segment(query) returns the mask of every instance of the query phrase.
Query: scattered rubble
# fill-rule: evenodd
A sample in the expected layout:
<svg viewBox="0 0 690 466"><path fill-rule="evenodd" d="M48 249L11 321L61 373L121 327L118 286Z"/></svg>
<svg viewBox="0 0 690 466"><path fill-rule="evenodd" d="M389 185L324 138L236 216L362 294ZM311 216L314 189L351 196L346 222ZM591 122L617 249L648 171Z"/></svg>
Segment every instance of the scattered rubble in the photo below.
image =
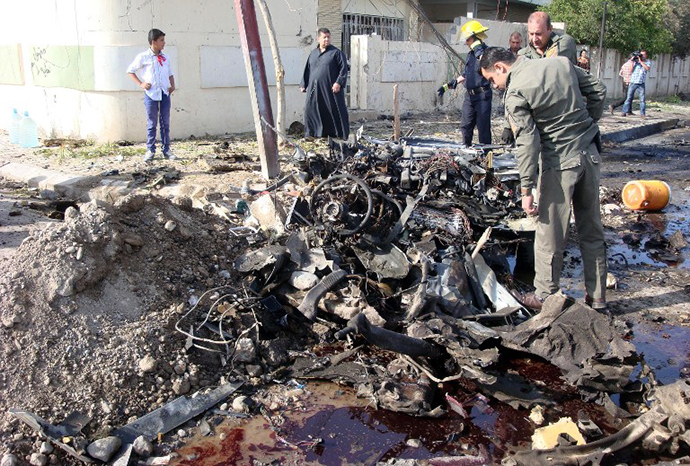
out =
<svg viewBox="0 0 690 466"><path fill-rule="evenodd" d="M234 281L232 263L244 240L231 234L227 222L192 209L183 203L175 204L154 196L132 195L110 205L93 202L66 209L64 222L50 224L26 238L12 261L0 274L0 297L3 326L0 341L0 382L4 394L0 399L2 413L17 407L34 412L55 423L76 409L94 420L87 427L88 434L106 434L135 416L141 416L173 399L180 367L187 392L216 384L221 376L216 369L219 363L184 351L184 342L173 328L179 316L176 308L196 291L226 286ZM18 426L9 414L4 414L0 436L3 444L11 446L13 452L24 451L25 441L12 438ZM171 232L164 225L173 220L179 227ZM183 235L182 229L192 232L191 236Z"/></svg>
<svg viewBox="0 0 690 466"><path fill-rule="evenodd" d="M506 146L466 146L438 139L407 138L397 143L360 134L352 141L329 141L329 154L296 150L285 178L263 190L242 186L239 197L203 200L204 210L192 209L190 199L165 200L154 196L130 195L112 204L94 202L64 207L64 220L31 233L13 261L0 275L0 384L5 392L0 407L49 440L36 446L16 432L28 433L8 414L3 420L0 438L7 451L1 465L15 465L18 456L40 465L65 452L82 461L127 464L133 454L149 464L167 464L175 459L172 451L191 435L214 436L215 419L262 415L277 438L289 446L315 448L323 439L293 445L281 435L280 406L301 401L305 379L325 379L349 385L376 407L419 417L469 416L464 399L439 390L453 383L470 384L472 397L488 405L489 397L523 411L531 426L547 424L558 391L505 368L505 359L517 353L547 361L561 373L563 382L582 399L598 403L621 420L620 432L607 436L585 413L536 429L531 451L505 452L504 464L542 464L556 457L560 464L594 463L630 444L645 451L677 453L690 443L685 428L690 412L671 410L672 400L685 398L685 385L659 386L633 345L612 325L611 318L563 295L550 296L536 316L512 296L529 288L514 277L508 259L527 267L532 232L519 207L517 162ZM664 259L688 245L682 233L647 238L643 247ZM483 444L465 454L435 458L427 464L487 464L496 460ZM276 382L288 385L280 402L254 395L260 387ZM625 215L614 196L605 196L605 216ZM174 180L174 174L163 173L147 186L153 189ZM623 241L642 245L638 229L623 234ZM417 450L425 445L420 438L408 438L404 445ZM606 284L617 288L619 281L612 273ZM218 146L215 154L225 155L229 147ZM199 460L192 453L181 461ZM613 394L628 403L613 402ZM204 412L207 418L190 421Z"/></svg>

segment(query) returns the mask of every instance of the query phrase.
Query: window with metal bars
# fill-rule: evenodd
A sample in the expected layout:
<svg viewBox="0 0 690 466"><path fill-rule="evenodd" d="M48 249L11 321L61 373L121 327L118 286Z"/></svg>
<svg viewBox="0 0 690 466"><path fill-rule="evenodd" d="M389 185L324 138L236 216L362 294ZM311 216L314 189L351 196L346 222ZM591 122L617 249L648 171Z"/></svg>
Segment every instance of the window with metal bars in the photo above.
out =
<svg viewBox="0 0 690 466"><path fill-rule="evenodd" d="M400 41L404 40L404 19L398 18L347 13L343 15L342 50L350 60L350 47L352 35L362 35L375 34L379 36L384 40L395 41Z"/></svg>

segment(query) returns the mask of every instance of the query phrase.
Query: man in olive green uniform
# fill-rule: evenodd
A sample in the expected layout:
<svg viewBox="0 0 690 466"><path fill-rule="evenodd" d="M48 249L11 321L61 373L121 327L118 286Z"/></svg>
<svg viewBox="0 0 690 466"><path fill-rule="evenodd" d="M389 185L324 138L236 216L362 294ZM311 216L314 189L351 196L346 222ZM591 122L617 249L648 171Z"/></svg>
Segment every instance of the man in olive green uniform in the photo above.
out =
<svg viewBox="0 0 690 466"><path fill-rule="evenodd" d="M528 45L518 51L518 56L528 59L533 59L546 58L556 56L563 56L567 58L575 65L577 64L577 50L575 40L570 36L566 34L559 35L554 32L549 15L543 12L534 12L529 16L527 25L528 31ZM501 142L504 144L512 144L514 141L514 136L507 121L501 135Z"/></svg>
<svg viewBox="0 0 690 466"><path fill-rule="evenodd" d="M518 166L520 174L523 210L529 215L538 215L535 248L535 293L524 297L524 304L538 310L544 298L560 290L559 284L572 206L583 259L587 303L596 309L606 309L605 290L607 267L604 234L600 216L599 195L600 174L599 129L596 122L603 114L606 90L600 82L562 57L534 60L516 59L510 51L495 47L489 47L479 63L483 74L497 89L506 89L506 115L516 139ZM536 186L540 170L538 208L535 204L532 191Z"/></svg>
<svg viewBox="0 0 690 466"><path fill-rule="evenodd" d="M545 58L556 56L563 56L567 58L575 65L577 64L577 54L576 43L573 37L566 34L559 35L554 32L549 15L543 12L534 12L529 16L527 24L528 34L528 45L518 52L518 56L523 56L530 59Z"/></svg>

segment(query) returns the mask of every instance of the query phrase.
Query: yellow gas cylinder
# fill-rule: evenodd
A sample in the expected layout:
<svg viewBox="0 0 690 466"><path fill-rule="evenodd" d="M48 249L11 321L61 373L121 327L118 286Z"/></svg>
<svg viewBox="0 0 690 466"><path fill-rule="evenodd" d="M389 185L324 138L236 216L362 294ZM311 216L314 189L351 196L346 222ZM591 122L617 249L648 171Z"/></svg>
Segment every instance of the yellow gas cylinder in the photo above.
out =
<svg viewBox="0 0 690 466"><path fill-rule="evenodd" d="M671 191L669 186L666 182L655 180L637 180L628 182L624 187L622 193L622 198L625 205L632 210L639 210L656 211L661 210L669 204L671 196Z"/></svg>

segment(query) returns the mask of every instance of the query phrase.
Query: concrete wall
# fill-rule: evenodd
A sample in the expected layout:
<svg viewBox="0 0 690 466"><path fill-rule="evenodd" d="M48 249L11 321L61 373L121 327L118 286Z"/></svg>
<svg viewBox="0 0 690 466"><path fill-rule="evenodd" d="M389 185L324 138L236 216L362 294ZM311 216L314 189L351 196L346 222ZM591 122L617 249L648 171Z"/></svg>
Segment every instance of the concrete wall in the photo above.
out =
<svg viewBox="0 0 690 466"><path fill-rule="evenodd" d="M343 0L318 0L317 27L320 28L327 28L331 33L331 43L335 46L340 48L342 43L342 34L343 12L342 7Z"/></svg>
<svg viewBox="0 0 690 466"><path fill-rule="evenodd" d="M424 36L429 42L396 42L384 41L377 37L353 36L351 67L351 107L363 110L390 113L393 109L393 85L398 83L401 96L401 111L455 110L460 108L465 94L462 90L446 92L443 100L436 98L435 89L456 76L456 64L452 63L448 55L427 31ZM675 60L669 55L662 55L652 59L652 68L647 78L646 89L647 96L661 96L683 92L690 93L690 59ZM622 82L618 74L621 65L626 58L616 51L605 49L601 79L608 88L608 98L620 98L622 94ZM507 47L509 35L514 31L521 32L526 37L525 24L484 21L489 28L487 44ZM466 46L457 42L457 25L441 24L435 25L455 50L465 57L467 50ZM599 58L598 49L590 49L592 72L596 76ZM494 107L500 106L500 98L495 91L493 101Z"/></svg>
<svg viewBox="0 0 690 466"><path fill-rule="evenodd" d="M660 96L671 95L681 92L690 93L690 59L680 60L674 59L668 54L656 56L652 61L652 67L647 76L645 91L647 96ZM618 98L622 96L622 81L618 74L621 66L628 57L614 50L604 49L602 72L599 77L607 87L608 96L612 98ZM591 71L596 77L600 57L598 49L593 47L590 54Z"/></svg>
<svg viewBox="0 0 690 466"><path fill-rule="evenodd" d="M171 137L178 138L254 130L245 70L233 0L112 0L56 2L26 0L22 2L5 2L0 20L0 127L6 127L11 109L28 110L37 122L41 136L70 136L107 141L126 139L139 142L145 138L145 117L142 91L136 87L124 72L136 54L147 49L147 31L154 27L166 32L166 52L171 58L178 90L174 93L171 120ZM321 26L331 27L335 37L334 44L338 45L343 12L406 18L413 16L405 0L302 0L276 1L268 0L286 73L287 122L303 119L304 96L298 86L306 58L316 44L316 29ZM273 64L262 16L256 8L270 85L275 83ZM275 110L275 89L272 85L271 92Z"/></svg>
<svg viewBox="0 0 690 466"><path fill-rule="evenodd" d="M153 26L166 32L166 52L171 56L178 90L173 96L171 134L173 138L254 130L236 17L232 0L201 0L194 2L182 0L80 0L50 3L38 0L4 3L0 31L0 111L4 114L0 119L2 127L12 107L28 111L37 120L42 135L71 136L108 140L128 139L141 142L145 137L145 118L142 93L125 74L126 67L136 54L147 49L147 33ZM298 120L302 117L304 98L298 87L304 63L315 42L317 0L292 0L288 2L269 2L286 72L287 121ZM261 15L257 8L257 13L269 80L275 81L271 54Z"/></svg>
<svg viewBox="0 0 690 466"><path fill-rule="evenodd" d="M392 18L409 18L412 10L405 0L382 0L375 2L368 0L342 0L342 10L344 13L359 14L375 16L382 16Z"/></svg>
<svg viewBox="0 0 690 466"><path fill-rule="evenodd" d="M480 4L476 5L477 9L476 19L483 20L500 20L526 22L529 15L539 7L536 5L520 4L509 2L507 8L504 1L497 12L496 7L496 1L491 5L486 5ZM425 10L432 21L442 23L452 23L456 17L467 15L468 9L473 7L467 2L454 2L443 1L435 3L426 1L423 3Z"/></svg>
<svg viewBox="0 0 690 466"><path fill-rule="evenodd" d="M404 19L405 37L410 40L418 40L418 18L416 13L409 5L406 0L380 0L376 1L364 0L342 0L342 13L376 16L381 16L389 18L397 18Z"/></svg>
<svg viewBox="0 0 690 466"><path fill-rule="evenodd" d="M460 89L446 93L443 99L438 99L436 89L456 76L460 68L456 58L453 63L427 25L423 24L421 28L423 42L398 42L384 41L377 37L355 36L352 42L350 103L352 108L382 112L390 112L393 108L393 85L399 83L400 102L400 111L457 110L461 108L465 93ZM488 28L486 44L507 46L510 34L516 31L520 32L526 40L526 25L521 23L512 23L499 21L481 21ZM465 23L466 17L456 18L454 23L439 23L433 24L452 46L464 59L468 51L466 45L458 39L459 25ZM500 97L495 93L493 101L494 108L500 106Z"/></svg>
<svg viewBox="0 0 690 466"><path fill-rule="evenodd" d="M393 85L399 83L400 112L432 110L439 104L435 90L454 73L442 48L434 44L419 42L411 42L385 41L376 36L352 36L351 87L350 102L352 108L388 112L393 109ZM462 102L462 93L449 92L446 99L445 108L459 108Z"/></svg>

